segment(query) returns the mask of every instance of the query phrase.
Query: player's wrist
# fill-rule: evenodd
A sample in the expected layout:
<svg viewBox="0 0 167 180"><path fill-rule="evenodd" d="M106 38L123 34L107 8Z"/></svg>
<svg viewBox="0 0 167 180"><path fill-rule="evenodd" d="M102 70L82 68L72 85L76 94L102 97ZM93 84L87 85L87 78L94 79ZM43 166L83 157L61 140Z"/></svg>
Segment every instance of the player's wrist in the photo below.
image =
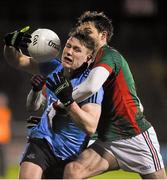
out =
<svg viewBox="0 0 167 180"><path fill-rule="evenodd" d="M67 100L63 102L62 102L65 107L67 107L71 105L74 101L73 98L71 98Z"/></svg>
<svg viewBox="0 0 167 180"><path fill-rule="evenodd" d="M77 103L73 100L73 102L71 102L68 106L64 106L67 111L72 111L70 110L75 109Z"/></svg>
<svg viewBox="0 0 167 180"><path fill-rule="evenodd" d="M64 107L63 103L59 100L56 102L57 104L60 108L64 108Z"/></svg>
<svg viewBox="0 0 167 180"><path fill-rule="evenodd" d="M42 93L42 90L38 91L33 91L35 90L31 89L31 95L32 93L33 97L37 97L38 95Z"/></svg>
<svg viewBox="0 0 167 180"><path fill-rule="evenodd" d="M42 88L32 87L33 92L38 93L42 91Z"/></svg>

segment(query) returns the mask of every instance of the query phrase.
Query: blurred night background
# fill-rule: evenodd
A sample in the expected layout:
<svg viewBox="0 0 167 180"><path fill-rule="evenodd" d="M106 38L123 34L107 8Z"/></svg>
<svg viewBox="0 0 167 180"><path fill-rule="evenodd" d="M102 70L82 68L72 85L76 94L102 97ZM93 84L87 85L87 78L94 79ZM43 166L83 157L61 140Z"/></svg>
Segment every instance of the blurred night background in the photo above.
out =
<svg viewBox="0 0 167 180"><path fill-rule="evenodd" d="M162 148L167 147L167 120L166 116L167 108L167 47L166 49L167 36L166 3L164 0L70 0L31 0L23 1L19 0L15 1L7 0L0 0L0 51L0 92L5 92L9 98L10 102L10 107L13 113L12 122L12 132L13 134L11 143L25 141L26 125L26 120L29 115L26 111L25 104L27 95L31 87L30 82L31 75L25 72L15 69L7 64L3 56L3 38L6 33L16 30L28 25L31 27L29 32L32 32L38 28L49 28L56 32L60 37L63 47L67 37L68 33L74 24L76 20L84 11L89 10L103 11L112 20L114 28L114 35L111 42L111 46L115 47L127 60L131 68L136 84L138 95L144 107L145 116L152 124L155 128ZM11 152L14 153L20 150L16 149ZM167 155L167 151L162 153Z"/></svg>

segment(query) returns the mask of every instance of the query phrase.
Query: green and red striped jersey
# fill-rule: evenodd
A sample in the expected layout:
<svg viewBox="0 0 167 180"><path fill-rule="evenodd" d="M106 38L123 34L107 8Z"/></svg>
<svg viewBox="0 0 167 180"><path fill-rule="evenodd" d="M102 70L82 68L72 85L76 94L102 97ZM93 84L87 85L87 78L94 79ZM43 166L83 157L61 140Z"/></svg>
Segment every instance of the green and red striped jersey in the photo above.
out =
<svg viewBox="0 0 167 180"><path fill-rule="evenodd" d="M103 86L104 90L104 96L102 106L102 112L99 124L97 130L99 138L106 141L125 139L135 136L148 129L151 125L145 118L143 114L143 110L141 108L141 104L136 92L135 83L131 72L128 64L124 57L117 51L107 45L106 45L101 48L97 54L95 62L94 67L100 66L106 68L110 73L109 77Z"/></svg>

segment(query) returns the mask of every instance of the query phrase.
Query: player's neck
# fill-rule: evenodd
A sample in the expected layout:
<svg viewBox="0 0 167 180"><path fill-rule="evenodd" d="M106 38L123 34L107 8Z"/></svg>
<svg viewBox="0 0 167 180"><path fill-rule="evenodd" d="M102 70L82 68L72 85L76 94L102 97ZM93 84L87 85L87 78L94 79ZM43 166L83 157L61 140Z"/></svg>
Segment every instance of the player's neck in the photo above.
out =
<svg viewBox="0 0 167 180"><path fill-rule="evenodd" d="M70 79L71 75L72 77L73 70L68 68L64 68L64 76Z"/></svg>
<svg viewBox="0 0 167 180"><path fill-rule="evenodd" d="M100 48L107 44L107 42L105 41L100 41L98 45L97 46L97 50L98 52Z"/></svg>

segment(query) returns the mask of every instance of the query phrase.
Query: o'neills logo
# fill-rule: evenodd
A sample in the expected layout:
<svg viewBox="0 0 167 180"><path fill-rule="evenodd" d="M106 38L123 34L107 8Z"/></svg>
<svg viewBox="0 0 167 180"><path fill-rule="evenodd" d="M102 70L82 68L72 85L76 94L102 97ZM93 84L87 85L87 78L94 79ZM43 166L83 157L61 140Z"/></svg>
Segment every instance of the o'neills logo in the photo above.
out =
<svg viewBox="0 0 167 180"><path fill-rule="evenodd" d="M59 49L59 46L51 40L48 42L48 46L52 47L56 49Z"/></svg>
<svg viewBox="0 0 167 180"><path fill-rule="evenodd" d="M35 46L36 45L38 41L39 35L35 35L33 41L33 46Z"/></svg>

